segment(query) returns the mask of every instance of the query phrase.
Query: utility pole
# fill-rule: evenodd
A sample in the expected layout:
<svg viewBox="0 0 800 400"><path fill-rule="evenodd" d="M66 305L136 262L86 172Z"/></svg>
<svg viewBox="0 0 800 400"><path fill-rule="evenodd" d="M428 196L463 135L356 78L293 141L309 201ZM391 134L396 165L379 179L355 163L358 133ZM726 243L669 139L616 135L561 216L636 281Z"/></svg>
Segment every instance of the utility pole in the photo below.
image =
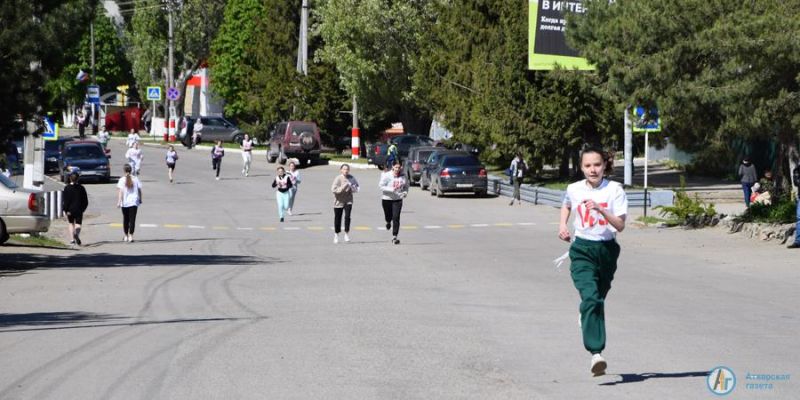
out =
<svg viewBox="0 0 800 400"><path fill-rule="evenodd" d="M94 37L93 20L90 23L90 33L91 55L91 71L92 84L96 85L95 53L95 41ZM91 118L92 133L97 136L99 121L98 122L99 104L91 103L92 111L92 120Z"/></svg>
<svg viewBox="0 0 800 400"><path fill-rule="evenodd" d="M355 95L353 97L353 108L352 113L353 118L352 122L353 126L351 136L351 159L355 160L359 159L360 153L360 131L358 125L358 118L357 99Z"/></svg>
<svg viewBox="0 0 800 400"><path fill-rule="evenodd" d="M171 0L167 3L168 11L168 75L167 73L168 86L165 90L169 91L169 88L174 87L174 47L173 24L173 1ZM175 134L176 116L175 103L173 100L169 100L168 107L168 141L175 141Z"/></svg>
<svg viewBox="0 0 800 400"><path fill-rule="evenodd" d="M94 35L93 22L90 22L90 31L91 53L91 71L92 83L96 85L95 57L95 44Z"/></svg>
<svg viewBox="0 0 800 400"><path fill-rule="evenodd" d="M308 43L307 39L308 23L308 0L302 0L301 16L299 38L297 63L296 68L298 72L307 76L307 71L308 67L307 63L308 53Z"/></svg>

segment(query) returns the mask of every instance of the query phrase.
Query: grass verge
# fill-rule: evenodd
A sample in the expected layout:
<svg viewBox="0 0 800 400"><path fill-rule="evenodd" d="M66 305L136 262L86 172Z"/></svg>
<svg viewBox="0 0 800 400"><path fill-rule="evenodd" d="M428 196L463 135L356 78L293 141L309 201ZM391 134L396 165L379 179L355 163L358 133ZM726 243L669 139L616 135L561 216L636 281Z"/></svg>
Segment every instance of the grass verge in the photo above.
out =
<svg viewBox="0 0 800 400"><path fill-rule="evenodd" d="M26 237L19 234L13 234L9 239L15 243L36 247L48 247L63 248L67 248L67 245L57 240L46 237L41 235L37 236L31 235Z"/></svg>

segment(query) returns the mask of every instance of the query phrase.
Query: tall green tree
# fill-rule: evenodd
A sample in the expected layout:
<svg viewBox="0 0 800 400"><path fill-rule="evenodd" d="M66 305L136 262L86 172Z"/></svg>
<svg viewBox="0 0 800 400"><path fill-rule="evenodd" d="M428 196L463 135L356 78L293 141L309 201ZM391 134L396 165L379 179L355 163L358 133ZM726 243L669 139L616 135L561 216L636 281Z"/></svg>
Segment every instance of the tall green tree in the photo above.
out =
<svg viewBox="0 0 800 400"><path fill-rule="evenodd" d="M419 38L422 47L414 80L417 90L431 109L455 135L456 140L471 143L485 149L483 156L489 162L506 163L519 151L528 158L531 166L540 167L546 164L560 165L563 178L570 174L569 162L584 143L603 144L613 142L615 129L612 106L594 89L598 78L590 72L568 71L527 71L527 4L520 2L473 0L456 0L448 2L436 2L429 14L436 16L437 23Z"/></svg>
<svg viewBox="0 0 800 400"><path fill-rule="evenodd" d="M47 111L48 94L45 88L47 82L60 74L67 62L63 49L68 48L78 41L88 27L88 21L93 17L97 4L96 0L75 0L65 1L43 0L6 0L0 3L0 75L0 141L6 136L18 117L28 120Z"/></svg>
<svg viewBox="0 0 800 400"><path fill-rule="evenodd" d="M337 67L343 86L349 94L357 96L360 112L367 127L386 128L389 121L402 121L405 131L418 134L428 134L431 120L427 107L421 107L421 99L415 93L412 80L415 69L414 61L419 53L418 35L430 28L433 20L427 12L430 1L350 0L317 0L316 14L319 19L318 30L325 44L317 56Z"/></svg>
<svg viewBox="0 0 800 400"><path fill-rule="evenodd" d="M93 80L101 87L101 93L116 91L116 86L134 83L130 64L127 59L118 31L112 20L100 9L93 20L95 41L95 67L96 75ZM46 87L50 95L49 101L50 109L62 109L71 105L82 104L88 83L76 81L76 76L80 70L91 74L91 39L90 32L86 31L80 40L63 52L67 64L60 74L47 82Z"/></svg>
<svg viewBox="0 0 800 400"><path fill-rule="evenodd" d="M800 127L800 38L800 0L783 1L771 0L745 2L733 0L708 1L696 0L659 1L655 0L618 1L588 0L589 13L571 18L567 33L572 43L597 65L605 89L619 105L636 104L657 105L666 131L675 144L685 149L698 152L700 157L716 154L718 168L732 168L740 154L731 153L731 144L739 140L775 139L780 145L779 164L788 155L796 157L797 132Z"/></svg>

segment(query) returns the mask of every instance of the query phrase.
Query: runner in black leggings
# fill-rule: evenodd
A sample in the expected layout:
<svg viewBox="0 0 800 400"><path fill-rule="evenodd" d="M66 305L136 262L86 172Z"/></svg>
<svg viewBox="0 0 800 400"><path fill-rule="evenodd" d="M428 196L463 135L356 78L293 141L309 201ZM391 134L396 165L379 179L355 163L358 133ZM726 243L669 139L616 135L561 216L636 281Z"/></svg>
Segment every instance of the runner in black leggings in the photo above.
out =
<svg viewBox="0 0 800 400"><path fill-rule="evenodd" d="M382 192L382 204L387 230L392 229L393 238L391 243L396 244L400 243L397 237L399 233L400 223L400 215L402 210L403 200L408 195L409 184L406 178L401 172L401 165L399 161L395 161L391 170L382 174L380 179L379 186Z"/></svg>

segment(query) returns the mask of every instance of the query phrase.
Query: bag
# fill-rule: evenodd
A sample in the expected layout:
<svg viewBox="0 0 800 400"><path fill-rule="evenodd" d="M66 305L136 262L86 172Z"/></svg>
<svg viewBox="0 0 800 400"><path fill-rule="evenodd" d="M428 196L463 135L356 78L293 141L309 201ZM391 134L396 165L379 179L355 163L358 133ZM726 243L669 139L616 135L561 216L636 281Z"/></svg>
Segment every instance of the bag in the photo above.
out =
<svg viewBox="0 0 800 400"><path fill-rule="evenodd" d="M517 166L518 171L521 171L523 176L527 174L528 170L528 168L526 164L523 160L519 160L521 161L518 161Z"/></svg>
<svg viewBox="0 0 800 400"><path fill-rule="evenodd" d="M505 175L511 177L513 174L513 169L510 167L505 170Z"/></svg>

